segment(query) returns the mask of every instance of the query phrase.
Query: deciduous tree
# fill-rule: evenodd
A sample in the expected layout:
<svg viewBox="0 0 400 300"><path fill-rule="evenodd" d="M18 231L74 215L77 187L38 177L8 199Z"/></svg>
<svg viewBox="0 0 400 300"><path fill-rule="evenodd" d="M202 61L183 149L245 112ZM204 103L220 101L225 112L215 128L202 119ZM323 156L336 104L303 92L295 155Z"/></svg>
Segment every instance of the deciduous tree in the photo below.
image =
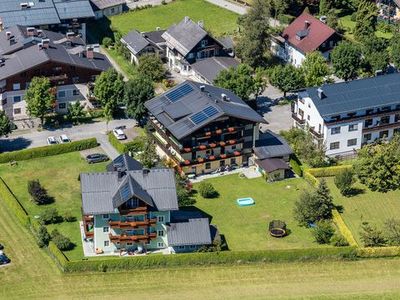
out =
<svg viewBox="0 0 400 300"><path fill-rule="evenodd" d="M316 51L309 54L307 54L305 59L302 65L302 69L304 73L304 77L305 85L309 87L321 85L326 82L326 78L330 73L330 71L326 61L320 52Z"/></svg>
<svg viewBox="0 0 400 300"><path fill-rule="evenodd" d="M284 97L286 97L287 92L296 90L304 87L304 77L303 73L301 69L297 68L290 64L288 64L283 66L279 65L267 70L269 82L274 86L280 89L284 93Z"/></svg>
<svg viewBox="0 0 400 300"><path fill-rule="evenodd" d="M331 53L331 59L335 75L347 81L355 78L358 76L358 72L361 64L361 53L358 46L352 43L347 42L343 42L336 46Z"/></svg>
<svg viewBox="0 0 400 300"><path fill-rule="evenodd" d="M5 111L1 110L0 111L0 137L3 136L7 135L7 134L11 133L12 125L7 115L6 115Z"/></svg>
<svg viewBox="0 0 400 300"><path fill-rule="evenodd" d="M55 100L54 90L52 89L51 84L48 78L44 77L33 77L29 86L26 92L25 98L27 106L27 110L29 115L40 119L41 124L43 126L44 118L54 106Z"/></svg>
<svg viewBox="0 0 400 300"><path fill-rule="evenodd" d="M377 5L374 1L366 0L360 0L356 14L356 24L354 30L354 34L355 38L361 41L365 39L374 34L376 30L378 11Z"/></svg>
<svg viewBox="0 0 400 300"><path fill-rule="evenodd" d="M68 109L67 118L75 124L79 124L80 121L86 116L86 112L84 111L84 107L81 105L79 101L76 101L76 102L72 104L68 104Z"/></svg>
<svg viewBox="0 0 400 300"><path fill-rule="evenodd" d="M159 56L152 54L145 54L147 55L142 55L139 59L139 64L138 68L139 76L144 76L150 78L152 81L157 82L161 81L165 76L166 71L161 60Z"/></svg>
<svg viewBox="0 0 400 300"><path fill-rule="evenodd" d="M139 76L127 82L125 85L124 102L128 116L134 118L139 121L144 117L146 113L146 109L144 103L154 97L154 90L153 83L149 77L143 76Z"/></svg>

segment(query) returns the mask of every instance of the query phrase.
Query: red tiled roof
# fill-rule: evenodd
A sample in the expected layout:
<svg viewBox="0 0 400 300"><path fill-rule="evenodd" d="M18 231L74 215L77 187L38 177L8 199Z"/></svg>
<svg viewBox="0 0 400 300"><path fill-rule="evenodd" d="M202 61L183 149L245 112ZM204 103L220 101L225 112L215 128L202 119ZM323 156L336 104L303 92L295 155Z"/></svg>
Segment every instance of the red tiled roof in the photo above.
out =
<svg viewBox="0 0 400 300"><path fill-rule="evenodd" d="M309 14L304 11L300 16L293 21L284 31L282 35L291 45L305 54L314 51L320 47L325 41L335 33L335 30L331 28L316 18ZM306 29L306 22L309 22L307 35L300 40L296 37L297 33Z"/></svg>

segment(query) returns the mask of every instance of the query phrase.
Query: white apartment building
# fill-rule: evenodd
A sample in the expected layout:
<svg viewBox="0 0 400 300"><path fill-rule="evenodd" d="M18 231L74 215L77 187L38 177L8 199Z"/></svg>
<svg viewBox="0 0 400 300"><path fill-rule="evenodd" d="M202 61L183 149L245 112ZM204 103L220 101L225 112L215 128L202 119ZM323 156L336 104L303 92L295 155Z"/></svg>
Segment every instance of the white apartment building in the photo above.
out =
<svg viewBox="0 0 400 300"><path fill-rule="evenodd" d="M365 144L370 143L382 138L391 139L395 133L400 132L400 73L381 76L327 85L317 88L309 88L299 93L298 99L294 104L292 117L294 121L294 126L310 131L317 141L326 145L326 156L345 156L352 155Z"/></svg>

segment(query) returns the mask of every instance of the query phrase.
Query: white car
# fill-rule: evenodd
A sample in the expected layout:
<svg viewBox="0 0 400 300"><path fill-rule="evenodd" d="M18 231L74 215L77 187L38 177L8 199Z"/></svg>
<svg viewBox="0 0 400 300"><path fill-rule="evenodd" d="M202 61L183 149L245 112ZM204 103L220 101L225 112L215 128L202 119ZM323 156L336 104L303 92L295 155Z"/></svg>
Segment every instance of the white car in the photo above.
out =
<svg viewBox="0 0 400 300"><path fill-rule="evenodd" d="M50 145L56 144L58 143L55 137L53 136L49 136L47 139L47 144Z"/></svg>
<svg viewBox="0 0 400 300"><path fill-rule="evenodd" d="M123 131L120 129L114 129L113 132L114 136L119 140L123 140L127 138Z"/></svg>
<svg viewBox="0 0 400 300"><path fill-rule="evenodd" d="M63 134L64 135L60 135L59 139L61 143L68 143L72 141L68 138L68 136L64 134Z"/></svg>

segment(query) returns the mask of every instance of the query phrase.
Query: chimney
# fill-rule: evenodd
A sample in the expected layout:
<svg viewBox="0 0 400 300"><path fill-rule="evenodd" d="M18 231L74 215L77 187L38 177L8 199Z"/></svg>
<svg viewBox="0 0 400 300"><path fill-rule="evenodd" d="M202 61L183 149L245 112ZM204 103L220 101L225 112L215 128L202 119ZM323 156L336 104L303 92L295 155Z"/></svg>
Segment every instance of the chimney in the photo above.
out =
<svg viewBox="0 0 400 300"><path fill-rule="evenodd" d="M310 22L306 20L305 22L305 26L304 29L308 29L310 25Z"/></svg>
<svg viewBox="0 0 400 300"><path fill-rule="evenodd" d="M41 41L42 46L44 49L48 49L49 47L50 40L48 39L42 39L42 43Z"/></svg>
<svg viewBox="0 0 400 300"><path fill-rule="evenodd" d="M43 32L41 29L38 29L37 31L37 35L40 36L42 36Z"/></svg>
<svg viewBox="0 0 400 300"><path fill-rule="evenodd" d="M11 32L10 31L6 31L6 36L8 41L11 37Z"/></svg>
<svg viewBox="0 0 400 300"><path fill-rule="evenodd" d="M0 32L4 30L3 22L1 18L0 19Z"/></svg>
<svg viewBox="0 0 400 300"><path fill-rule="evenodd" d="M73 32L67 32L66 34L66 38L69 39L73 38L75 35L75 33Z"/></svg>
<svg viewBox="0 0 400 300"><path fill-rule="evenodd" d="M205 91L205 86L203 85L200 86L200 91L203 92Z"/></svg>
<svg viewBox="0 0 400 300"><path fill-rule="evenodd" d="M143 175L143 176L147 176L150 172L150 169L146 168L144 168L142 169Z"/></svg>
<svg viewBox="0 0 400 300"><path fill-rule="evenodd" d="M35 34L35 28L33 27L27 27L27 35L30 36L34 36Z"/></svg>
<svg viewBox="0 0 400 300"><path fill-rule="evenodd" d="M322 88L318 88L317 91L319 99L321 99L321 100L325 98L326 96L324 93L323 89Z"/></svg>
<svg viewBox="0 0 400 300"><path fill-rule="evenodd" d="M21 9L25 9L29 8L29 3L25 2L24 2L20 3L20 5Z"/></svg>
<svg viewBox="0 0 400 300"><path fill-rule="evenodd" d="M4 66L5 64L5 59L1 57L0 58L0 67Z"/></svg>
<svg viewBox="0 0 400 300"><path fill-rule="evenodd" d="M41 50L43 49L43 44L41 43L36 44L38 45L38 49Z"/></svg>
<svg viewBox="0 0 400 300"><path fill-rule="evenodd" d="M187 23L189 23L187 22L191 19L187 16L184 17L184 22Z"/></svg>
<svg viewBox="0 0 400 300"><path fill-rule="evenodd" d="M159 31L161 28L160 27L156 27L156 31Z"/></svg>
<svg viewBox="0 0 400 300"><path fill-rule="evenodd" d="M204 28L204 24L203 20L199 20L201 21L197 21L199 22L197 23L199 27Z"/></svg>
<svg viewBox="0 0 400 300"><path fill-rule="evenodd" d="M92 46L88 46L86 49L86 58L89 59L93 59L94 57L94 50Z"/></svg>
<svg viewBox="0 0 400 300"><path fill-rule="evenodd" d="M227 101L227 95L223 93L221 94L221 98L223 101Z"/></svg>

